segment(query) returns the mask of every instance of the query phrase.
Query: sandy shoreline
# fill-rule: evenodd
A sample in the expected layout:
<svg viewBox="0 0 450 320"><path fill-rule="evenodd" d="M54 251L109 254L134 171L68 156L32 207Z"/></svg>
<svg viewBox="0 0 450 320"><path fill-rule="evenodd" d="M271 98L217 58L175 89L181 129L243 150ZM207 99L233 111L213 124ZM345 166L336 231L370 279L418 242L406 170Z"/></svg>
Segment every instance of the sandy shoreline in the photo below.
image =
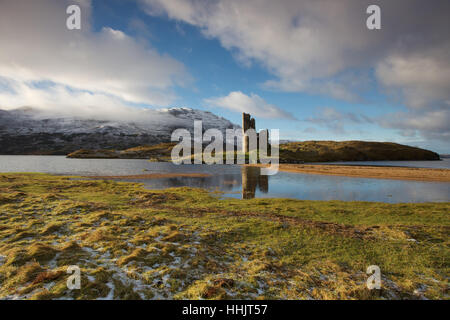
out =
<svg viewBox="0 0 450 320"><path fill-rule="evenodd" d="M207 177L211 176L210 174L198 173L153 173L151 174L127 175L111 176L86 176L87 178L102 179L157 179L164 178L185 177Z"/></svg>
<svg viewBox="0 0 450 320"><path fill-rule="evenodd" d="M406 180L445 182L450 182L450 169L413 168L407 167L353 166L355 165L315 165L293 164L280 164L279 169L280 171L309 174L330 175L351 177L372 178L383 179ZM258 167L263 165L254 165Z"/></svg>
<svg viewBox="0 0 450 320"><path fill-rule="evenodd" d="M297 173L353 177L383 179L406 180L442 182L450 182L450 169L419 168L401 167L362 166L356 165L339 165L307 164L280 164L279 169L281 171ZM212 176L211 174L199 173L149 173L151 174L128 175L106 176L86 176L87 178L102 179L159 179L164 178L187 177L199 178ZM249 165L261 167L265 165Z"/></svg>

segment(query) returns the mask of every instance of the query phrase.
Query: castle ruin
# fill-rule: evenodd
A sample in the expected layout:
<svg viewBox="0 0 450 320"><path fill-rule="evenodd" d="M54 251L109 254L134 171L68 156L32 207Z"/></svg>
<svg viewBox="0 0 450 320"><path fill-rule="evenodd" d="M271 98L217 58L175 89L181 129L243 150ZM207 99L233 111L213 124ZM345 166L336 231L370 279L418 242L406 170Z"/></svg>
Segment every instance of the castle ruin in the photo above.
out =
<svg viewBox="0 0 450 320"><path fill-rule="evenodd" d="M252 115L243 112L242 117L242 128L243 132L242 139L243 139L242 144L242 151L247 154L250 150L249 136L247 132L247 130L251 129L255 130L255 132L257 140L257 144L254 148L259 148L260 144L260 137L265 136L266 140L267 146L269 146L268 141L269 138L267 129L261 130L258 134L256 131L255 123L255 119L250 116ZM265 134L263 135L260 133L264 132Z"/></svg>

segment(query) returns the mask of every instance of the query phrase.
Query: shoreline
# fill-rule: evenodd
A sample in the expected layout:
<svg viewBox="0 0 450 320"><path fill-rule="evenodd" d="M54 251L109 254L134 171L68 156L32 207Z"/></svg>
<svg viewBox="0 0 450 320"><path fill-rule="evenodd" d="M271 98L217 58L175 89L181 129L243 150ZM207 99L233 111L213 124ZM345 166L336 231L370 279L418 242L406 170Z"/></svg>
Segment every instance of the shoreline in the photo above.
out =
<svg viewBox="0 0 450 320"><path fill-rule="evenodd" d="M313 164L279 164L279 171L298 173L353 177L398 180L411 180L418 181L441 182L450 182L450 169L432 168L422 168L400 167L348 165L335 165ZM267 165L256 164L248 166L267 167Z"/></svg>
<svg viewBox="0 0 450 320"><path fill-rule="evenodd" d="M198 178L203 177L210 177L211 175L212 174L198 173L153 173L149 174L130 175L108 176L82 176L86 178L99 179L106 179L104 180L111 179L156 179L165 178L188 177L194 177Z"/></svg>
<svg viewBox="0 0 450 320"><path fill-rule="evenodd" d="M420 168L384 166L339 165L311 164L279 164L279 171L295 173L338 176L361 178L386 179L393 180L407 180L433 182L450 182L450 169L432 168ZM198 178L211 176L211 174L201 173L151 173L149 174L127 175L105 176L85 176L86 178L99 179L156 179L165 178L188 177ZM255 164L246 164L243 166L266 167L268 165Z"/></svg>

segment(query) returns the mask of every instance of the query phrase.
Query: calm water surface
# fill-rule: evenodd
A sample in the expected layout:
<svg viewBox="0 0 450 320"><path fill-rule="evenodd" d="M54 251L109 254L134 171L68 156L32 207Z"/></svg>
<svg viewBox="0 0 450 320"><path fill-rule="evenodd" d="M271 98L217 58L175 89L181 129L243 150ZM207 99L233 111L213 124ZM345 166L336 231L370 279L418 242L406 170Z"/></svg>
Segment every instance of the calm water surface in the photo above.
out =
<svg viewBox="0 0 450 320"><path fill-rule="evenodd" d="M240 198L267 197L282 197L309 200L377 201L390 203L413 202L425 202L450 201L450 183L440 182L427 182L358 178L280 172L273 176L261 176L258 168L243 167L235 165L187 165L177 166L170 163L156 163L145 160L113 159L68 159L63 156L0 156L0 172L39 172L69 175L131 175L155 173L206 173L212 175L208 177L184 177L153 179L128 179L127 181L143 182L147 188L161 188L185 186L205 188L211 190L219 190L225 192L225 196ZM420 167L435 167L438 162L443 168L450 167L450 158L442 161L382 162L365 162L361 164L416 166Z"/></svg>

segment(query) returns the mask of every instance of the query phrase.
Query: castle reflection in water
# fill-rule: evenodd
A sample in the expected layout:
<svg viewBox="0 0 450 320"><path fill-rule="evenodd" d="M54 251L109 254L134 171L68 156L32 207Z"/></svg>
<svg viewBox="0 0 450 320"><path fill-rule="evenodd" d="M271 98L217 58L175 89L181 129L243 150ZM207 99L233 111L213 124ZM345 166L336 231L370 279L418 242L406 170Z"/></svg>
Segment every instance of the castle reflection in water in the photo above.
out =
<svg viewBox="0 0 450 320"><path fill-rule="evenodd" d="M207 173L206 177L175 177L156 179L126 179L129 181L144 183L149 189L158 188L182 187L187 186L197 188L204 188L213 191L219 191L231 194L241 194L242 199L250 199L254 198L259 194L267 194L269 191L269 176L265 175L261 175L261 168L244 165L240 166L234 165L226 166L222 165L200 166L193 165L192 167L174 167L171 171L180 170L180 172L187 171L186 168L192 168L194 172Z"/></svg>
<svg viewBox="0 0 450 320"><path fill-rule="evenodd" d="M246 166L242 166L241 170L242 184L242 199L250 199L255 198L255 194L258 187L260 192L264 193L268 193L269 189L269 176L265 175L261 175L261 168L255 167Z"/></svg>

